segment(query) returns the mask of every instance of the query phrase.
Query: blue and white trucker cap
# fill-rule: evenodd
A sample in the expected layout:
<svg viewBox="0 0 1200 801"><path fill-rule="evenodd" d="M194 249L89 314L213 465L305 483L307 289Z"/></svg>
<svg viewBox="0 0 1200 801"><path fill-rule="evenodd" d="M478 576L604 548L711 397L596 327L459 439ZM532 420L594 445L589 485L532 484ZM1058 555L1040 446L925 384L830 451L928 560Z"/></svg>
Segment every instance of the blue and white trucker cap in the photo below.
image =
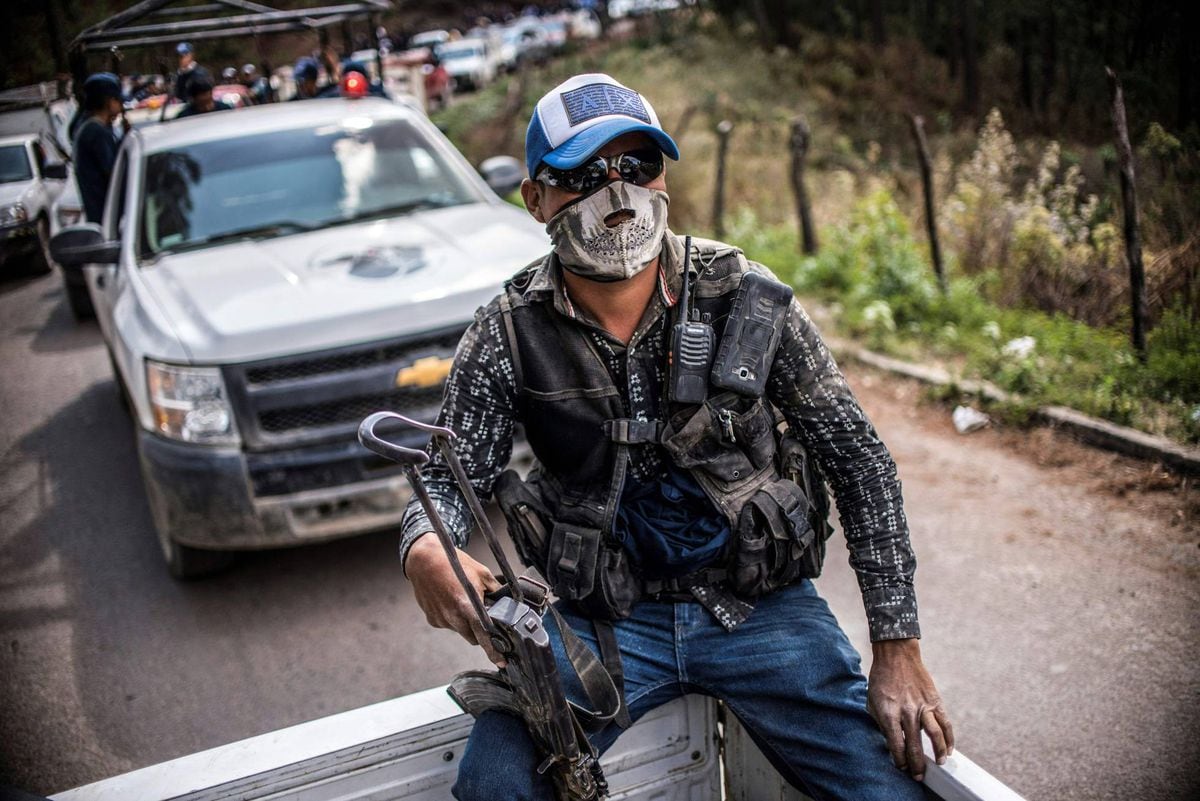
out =
<svg viewBox="0 0 1200 801"><path fill-rule="evenodd" d="M652 107L646 98L604 74L592 73L574 76L560 84L540 99L535 108L527 132L525 149L528 173L532 178L542 163L562 169L579 166L609 141L625 133L640 131L649 135L666 155L676 160L680 157L675 143L663 130Z"/></svg>

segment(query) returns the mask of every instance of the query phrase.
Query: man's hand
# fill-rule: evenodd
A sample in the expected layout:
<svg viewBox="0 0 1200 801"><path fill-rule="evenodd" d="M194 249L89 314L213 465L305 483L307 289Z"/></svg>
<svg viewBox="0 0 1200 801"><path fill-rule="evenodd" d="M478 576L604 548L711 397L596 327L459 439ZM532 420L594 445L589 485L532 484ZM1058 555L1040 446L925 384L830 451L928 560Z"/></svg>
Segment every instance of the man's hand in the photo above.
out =
<svg viewBox="0 0 1200 801"><path fill-rule="evenodd" d="M431 626L453 630L473 645L481 645L490 660L499 667L505 666L505 660L495 648L479 620L469 598L459 582L440 542L432 531L419 537L411 546L405 562L404 569L413 586L416 599ZM498 590L501 585L489 569L459 549L457 553L465 574L482 599L484 592Z"/></svg>
<svg viewBox="0 0 1200 801"><path fill-rule="evenodd" d="M922 662L918 639L904 639L872 643L873 663L869 678L868 710L884 733L893 761L898 768L908 771L916 781L924 780L925 762L920 735L922 728L929 735L938 764L942 764L947 756L953 753L954 741L953 729L932 679Z"/></svg>

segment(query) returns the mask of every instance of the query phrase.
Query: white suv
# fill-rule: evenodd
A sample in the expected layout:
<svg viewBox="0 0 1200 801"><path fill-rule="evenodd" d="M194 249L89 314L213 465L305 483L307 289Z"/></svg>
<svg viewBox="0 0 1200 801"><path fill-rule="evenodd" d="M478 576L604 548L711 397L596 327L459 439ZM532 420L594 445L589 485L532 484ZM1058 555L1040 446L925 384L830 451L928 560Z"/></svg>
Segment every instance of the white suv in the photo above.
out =
<svg viewBox="0 0 1200 801"><path fill-rule="evenodd" d="M429 421L435 416L456 344L478 307L495 295L504 279L549 248L542 226L498 196L416 107L375 98L312 100L221 112L134 130L126 137L114 168L103 224L71 226L53 238L58 263L84 273L120 387L136 419L140 461L159 541L173 575L196 576L225 566L232 552L325 540L398 524L408 494L397 467L369 454L355 439L355 427L368 413L386 408ZM509 158L494 168L493 186L507 194L522 175Z"/></svg>

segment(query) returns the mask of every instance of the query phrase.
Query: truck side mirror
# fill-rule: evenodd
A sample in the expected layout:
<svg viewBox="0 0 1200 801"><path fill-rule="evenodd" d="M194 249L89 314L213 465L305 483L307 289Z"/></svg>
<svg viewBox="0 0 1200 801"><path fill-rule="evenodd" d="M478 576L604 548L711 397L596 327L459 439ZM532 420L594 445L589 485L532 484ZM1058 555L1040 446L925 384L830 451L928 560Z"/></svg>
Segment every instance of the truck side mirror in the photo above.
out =
<svg viewBox="0 0 1200 801"><path fill-rule="evenodd" d="M120 253L120 241L105 241L99 225L92 223L81 223L63 229L50 240L51 257L62 267L79 269L86 264L118 264Z"/></svg>
<svg viewBox="0 0 1200 801"><path fill-rule="evenodd" d="M510 156L494 156L483 161L479 167L479 172L494 192L503 198L519 187L524 177L524 168L518 160Z"/></svg>
<svg viewBox="0 0 1200 801"><path fill-rule="evenodd" d="M58 163L45 164L42 168L42 173L44 178L58 180L66 180L68 176L68 169L65 163L60 162Z"/></svg>

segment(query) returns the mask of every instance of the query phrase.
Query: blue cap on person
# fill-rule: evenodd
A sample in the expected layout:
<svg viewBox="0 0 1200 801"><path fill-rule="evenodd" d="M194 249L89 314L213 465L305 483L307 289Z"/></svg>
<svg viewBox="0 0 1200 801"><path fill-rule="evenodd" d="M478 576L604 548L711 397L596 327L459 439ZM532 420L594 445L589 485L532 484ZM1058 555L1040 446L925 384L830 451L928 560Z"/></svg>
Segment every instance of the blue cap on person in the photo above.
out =
<svg viewBox="0 0 1200 801"><path fill-rule="evenodd" d="M176 50L177 54L181 56L187 54L189 54L193 52L192 46L187 42L181 42L177 45Z"/></svg>
<svg viewBox="0 0 1200 801"><path fill-rule="evenodd" d="M306 56L297 60L293 70L293 77L295 81L310 80L315 80L318 78L319 68L317 61L312 57Z"/></svg>
<svg viewBox="0 0 1200 801"><path fill-rule="evenodd" d="M563 169L579 166L611 139L626 133L642 131L653 139L666 156L678 160L679 152L675 142L664 131L650 103L645 97L604 74L592 73L574 76L560 84L540 99L529 123L526 139L526 157L528 173L532 178L541 164Z"/></svg>

